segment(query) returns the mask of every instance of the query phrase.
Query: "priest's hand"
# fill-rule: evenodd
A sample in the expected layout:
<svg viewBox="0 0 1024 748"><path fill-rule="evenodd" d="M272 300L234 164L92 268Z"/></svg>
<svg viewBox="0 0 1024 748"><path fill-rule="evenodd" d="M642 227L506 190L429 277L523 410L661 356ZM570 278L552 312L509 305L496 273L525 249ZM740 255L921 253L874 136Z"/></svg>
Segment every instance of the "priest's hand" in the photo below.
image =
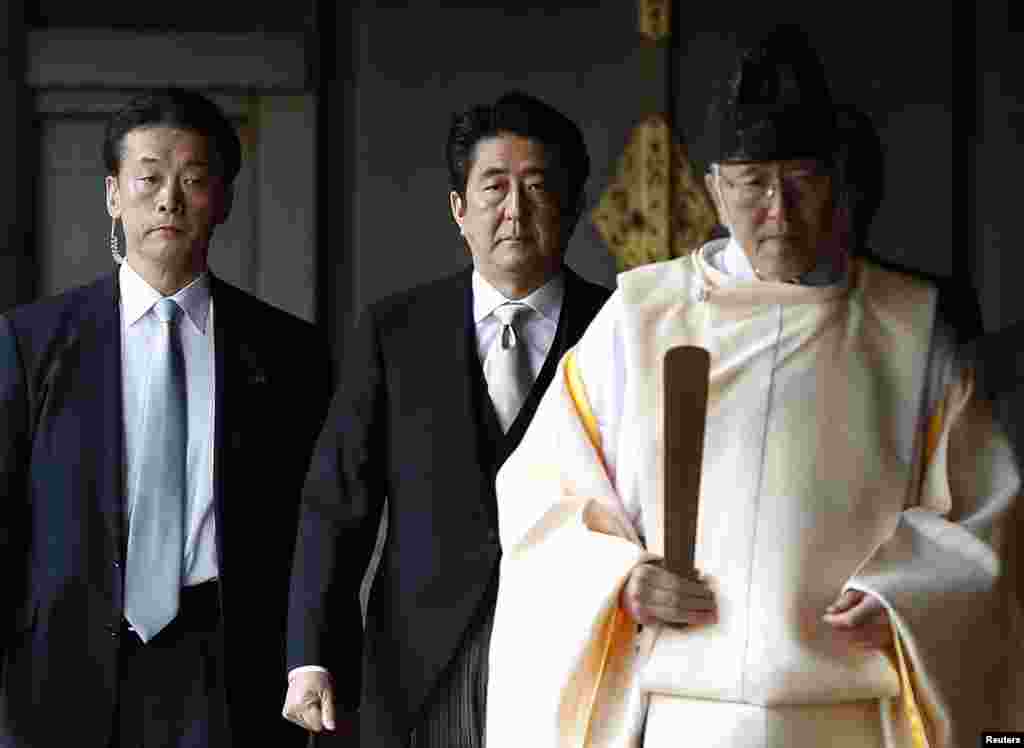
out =
<svg viewBox="0 0 1024 748"><path fill-rule="evenodd" d="M833 627L835 634L853 647L871 650L885 650L893 645L892 629L887 611L876 596L857 590L849 589L842 593L836 601L826 608L823 620Z"/></svg>
<svg viewBox="0 0 1024 748"><path fill-rule="evenodd" d="M717 622L717 609L712 592L705 581L695 574L691 577L679 576L665 569L658 563L652 562L639 565L633 569L620 594L620 604L636 622L644 625L657 624L679 625L684 624L695 625Z"/></svg>

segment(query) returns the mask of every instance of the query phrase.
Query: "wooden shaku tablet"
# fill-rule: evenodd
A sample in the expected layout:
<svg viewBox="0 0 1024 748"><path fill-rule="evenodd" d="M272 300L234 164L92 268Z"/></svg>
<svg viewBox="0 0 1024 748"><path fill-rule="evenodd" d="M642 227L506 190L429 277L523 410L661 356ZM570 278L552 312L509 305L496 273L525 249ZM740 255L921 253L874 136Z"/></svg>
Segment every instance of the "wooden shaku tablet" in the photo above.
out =
<svg viewBox="0 0 1024 748"><path fill-rule="evenodd" d="M664 489L665 563L669 571L689 577L693 572L708 391L710 356L706 349L694 346L678 346L667 351L664 361Z"/></svg>

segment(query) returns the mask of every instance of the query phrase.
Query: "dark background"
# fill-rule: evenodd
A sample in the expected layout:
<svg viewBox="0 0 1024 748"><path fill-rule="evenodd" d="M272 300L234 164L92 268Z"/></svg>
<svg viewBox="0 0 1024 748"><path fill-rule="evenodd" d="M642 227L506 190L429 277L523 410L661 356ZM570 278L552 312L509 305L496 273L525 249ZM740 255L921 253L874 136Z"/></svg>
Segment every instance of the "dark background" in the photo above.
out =
<svg viewBox="0 0 1024 748"><path fill-rule="evenodd" d="M380 296L448 272L469 262L449 213L442 149L451 113L517 86L552 102L582 124L595 166L587 193L592 205L611 178L630 129L645 113L670 109L678 132L701 167L702 126L713 80L732 59L735 33L694 29L740 29L768 22L800 21L810 32L830 74L836 101L858 106L872 116L887 151L887 195L871 235L881 256L976 285L988 331L1024 319L1024 294L1018 291L1021 264L1014 231L1020 219L1021 158L1017 135L1022 122L1019 14L1008 2L978 3L972 13L910 11L895 3L675 3L673 44L656 50L637 33L637 3L514 2L478 4L442 2L345 4L311 0L238 5L184 0L168 6L110 0L98 4L49 0L27 3L8 1L0 27L0 103L0 160L4 198L0 203L0 312L36 296L34 177L40 145L33 126L36 91L26 84L29 33L69 29L114 29L124 32L237 32L253 39L285 36L302 46L308 66L304 87L317 99L316 316L339 356L344 354L345 330L355 310ZM613 284L614 264L586 217L572 242L568 260L591 279ZM83 198L103 211L101 184ZM106 236L95 236L95 252L106 253Z"/></svg>

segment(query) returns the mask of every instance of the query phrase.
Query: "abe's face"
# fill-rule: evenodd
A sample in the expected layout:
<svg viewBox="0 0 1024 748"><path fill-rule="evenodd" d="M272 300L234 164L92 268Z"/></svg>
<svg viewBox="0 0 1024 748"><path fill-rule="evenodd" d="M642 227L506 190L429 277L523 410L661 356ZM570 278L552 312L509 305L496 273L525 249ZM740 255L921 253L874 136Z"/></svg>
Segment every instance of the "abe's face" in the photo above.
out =
<svg viewBox="0 0 1024 748"><path fill-rule="evenodd" d="M122 220L129 262L135 257L159 266L174 267L205 265L209 243L215 227L225 220L230 208L231 194L213 160L214 156L207 137L196 132L163 126L137 128L126 133L122 140L120 172L106 178L107 207L111 217Z"/></svg>
<svg viewBox="0 0 1024 748"><path fill-rule="evenodd" d="M718 172L707 175L707 187L714 200L720 218L743 249L759 277L765 280L790 281L813 269L831 234L833 209L831 176L819 163L812 159L719 164Z"/></svg>
<svg viewBox="0 0 1024 748"><path fill-rule="evenodd" d="M449 194L452 214L468 244L476 270L498 289L515 288L528 292L542 285L559 270L577 214L573 206L566 206L566 176L549 158L543 145L531 139L507 132L480 141L476 146L464 198L454 191Z"/></svg>

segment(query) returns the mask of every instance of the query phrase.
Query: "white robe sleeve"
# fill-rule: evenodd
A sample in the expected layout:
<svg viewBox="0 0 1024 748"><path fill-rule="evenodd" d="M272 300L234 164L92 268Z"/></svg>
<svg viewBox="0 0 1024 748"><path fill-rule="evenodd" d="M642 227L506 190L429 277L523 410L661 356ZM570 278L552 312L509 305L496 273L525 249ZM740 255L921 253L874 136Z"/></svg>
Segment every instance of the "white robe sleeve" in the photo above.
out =
<svg viewBox="0 0 1024 748"><path fill-rule="evenodd" d="M619 607L619 592L633 567L649 559L610 478L603 447L616 431L615 385L600 378L621 369L608 359L616 332L615 311L619 303L608 302L576 349L565 356L520 446L501 469L497 481L500 532L504 552L489 660L487 741L488 747L634 746L639 739L642 711L633 668L637 644L637 628ZM605 364L588 370L596 375L583 382L576 356Z"/></svg>
<svg viewBox="0 0 1024 748"><path fill-rule="evenodd" d="M938 382L925 433L918 503L904 510L893 534L858 571L846 586L876 595L887 608L909 666L913 692L930 748L950 748L975 744L982 731L1024 729L1024 706L1019 685L1023 663L1018 603L1012 590L1017 571L1004 560L1015 556L1009 552L1012 509L1021 485L1010 445L994 421L989 403L975 394L972 371L955 360L953 347L939 334L933 354L933 382Z"/></svg>

